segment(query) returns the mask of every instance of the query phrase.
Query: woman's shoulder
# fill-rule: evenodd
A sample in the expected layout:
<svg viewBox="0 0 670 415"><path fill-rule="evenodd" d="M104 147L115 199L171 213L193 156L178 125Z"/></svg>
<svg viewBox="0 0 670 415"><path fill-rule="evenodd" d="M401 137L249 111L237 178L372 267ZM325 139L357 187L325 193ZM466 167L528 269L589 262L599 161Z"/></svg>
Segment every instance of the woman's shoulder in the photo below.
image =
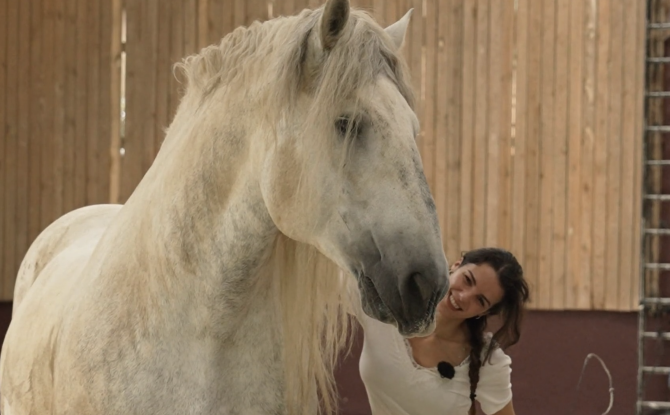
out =
<svg viewBox="0 0 670 415"><path fill-rule="evenodd" d="M511 359L501 348L496 346L492 339L492 335L485 336L486 346L481 359L485 359L488 348L492 348L490 355L487 360L482 360L483 365L480 369L480 375L476 394L483 411L488 414L493 414L500 410L512 399L511 370Z"/></svg>
<svg viewBox="0 0 670 415"><path fill-rule="evenodd" d="M481 356L483 365L482 368L489 366L506 369L511 366L511 357L501 348L496 344L493 338L493 333L487 332L484 337L485 343Z"/></svg>

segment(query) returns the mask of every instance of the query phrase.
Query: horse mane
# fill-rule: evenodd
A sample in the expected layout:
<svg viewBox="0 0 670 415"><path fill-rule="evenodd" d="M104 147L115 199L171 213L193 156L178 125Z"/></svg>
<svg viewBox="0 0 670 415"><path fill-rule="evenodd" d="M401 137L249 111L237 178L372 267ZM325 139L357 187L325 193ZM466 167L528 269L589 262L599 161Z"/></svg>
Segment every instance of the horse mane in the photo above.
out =
<svg viewBox="0 0 670 415"><path fill-rule="evenodd" d="M218 45L210 45L197 54L189 56L174 67L186 76L186 96L195 95L205 99L221 86L225 84L227 97L234 101L238 97L234 92L251 89L260 93L267 110L283 111L293 105L308 75L304 66L310 35L318 30L318 23L323 12L323 7L316 10L303 10L298 16L280 17L263 22L256 21L247 27L242 26L225 36ZM396 52L390 38L367 12L353 8L345 32L334 49L328 52L328 59L322 59L315 90L311 116L311 121L319 118L335 104L367 84L373 83L381 73L395 84L412 109L416 106L407 66Z"/></svg>
<svg viewBox="0 0 670 415"><path fill-rule="evenodd" d="M241 96L262 103L263 108L256 123L266 122L270 132L287 118L301 93L309 93L312 99L309 114L302 118L304 137L319 137L330 128L343 99L355 100L355 91L376 81L381 74L394 83L411 108L414 109L414 98L406 65L397 53L390 38L371 16L364 11L353 9L343 35L328 53L318 56L315 68L306 67L311 47L318 44L316 33L323 8L315 10L305 10L296 16L279 18L238 28L223 38L220 44L206 47L198 54L190 56L175 66L185 75L187 83L184 99L202 106L216 95L217 103L234 106ZM281 309L285 372L286 412L290 414L323 412L332 413L337 407L335 384L333 372L340 354L349 344L349 319L346 289L338 267L315 248L279 234L270 261L276 291ZM311 176L310 169L319 168L306 161L301 170L301 183L306 183ZM307 199L316 205L319 200L318 194ZM316 395L319 403L313 401Z"/></svg>
<svg viewBox="0 0 670 415"><path fill-rule="evenodd" d="M284 350L287 413L296 414L311 414L319 412L334 413L337 407L335 382L333 373L340 353L349 351L349 320L347 300L346 283L340 276L340 268L310 245L301 243L280 234L276 241L271 260L273 279L281 307ZM320 401L314 401L317 395Z"/></svg>

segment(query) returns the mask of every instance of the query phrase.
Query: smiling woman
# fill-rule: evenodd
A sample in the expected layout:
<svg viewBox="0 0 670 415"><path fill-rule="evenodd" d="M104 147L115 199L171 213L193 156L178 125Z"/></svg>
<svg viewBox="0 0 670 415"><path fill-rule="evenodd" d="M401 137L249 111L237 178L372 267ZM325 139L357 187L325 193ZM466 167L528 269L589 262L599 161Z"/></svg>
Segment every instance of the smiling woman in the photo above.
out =
<svg viewBox="0 0 670 415"><path fill-rule="evenodd" d="M514 414L510 376L511 372L511 359L502 351L519 341L522 314L529 296L521 265L510 252L497 248L483 248L465 253L452 265L449 275L449 290L436 307L436 329L430 336L405 338L392 328L357 311L356 315L364 330L364 344L359 366L361 377L364 382L373 414L409 415L414 414L452 414L456 415L475 414L475 400L486 414L507 415ZM499 315L503 325L494 333L485 333L489 315Z"/></svg>

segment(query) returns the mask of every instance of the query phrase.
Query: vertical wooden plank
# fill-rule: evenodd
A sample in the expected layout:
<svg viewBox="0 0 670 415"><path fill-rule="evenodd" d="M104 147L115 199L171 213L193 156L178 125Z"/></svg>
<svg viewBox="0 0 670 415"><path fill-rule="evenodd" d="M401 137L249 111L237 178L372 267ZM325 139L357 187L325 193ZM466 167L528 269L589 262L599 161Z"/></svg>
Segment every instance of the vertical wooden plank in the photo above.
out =
<svg viewBox="0 0 670 415"><path fill-rule="evenodd" d="M488 70L486 75L487 93L486 101L488 105L486 117L487 131L485 139L486 159L484 180L486 182L483 189L484 202L483 221L485 225L483 239L483 245L490 246L498 245L498 228L500 173L500 160L501 128L499 116L500 112L500 104L506 99L501 96L500 76L503 69L501 60L503 31L501 19L502 15L502 2L493 0L489 2L487 6L489 10L487 47L488 51ZM479 160L475 160L475 164L479 164Z"/></svg>
<svg viewBox="0 0 670 415"><path fill-rule="evenodd" d="M637 234L634 234L634 223L639 220L634 214L634 207L641 199L641 195L635 194L634 180L637 176L635 170L637 163L634 157L636 153L635 148L641 146L640 131L636 129L636 124L639 110L642 106L637 107L636 90L642 88L637 81L637 70L638 65L636 49L643 47L638 41L637 33L638 17L634 0L626 0L623 4L622 10L623 16L622 33L623 39L621 113L621 184L620 191L618 196L621 204L620 217L620 229L618 237L620 244L618 276L618 291L610 304L612 309L623 310L629 310L632 301L631 280L636 280L637 270L632 268L633 258L641 243Z"/></svg>
<svg viewBox="0 0 670 415"><path fill-rule="evenodd" d="M237 27L235 24L235 14L230 12L225 14L221 21L217 23L217 29L218 33L217 44L220 43L221 39L230 33L234 31ZM227 0L229 1L225 1L225 5L224 10L227 9L232 10L233 5L233 1Z"/></svg>
<svg viewBox="0 0 670 415"><path fill-rule="evenodd" d="M298 14L309 7L309 1L307 0L293 0L294 6L294 10L290 12L293 15Z"/></svg>
<svg viewBox="0 0 670 415"><path fill-rule="evenodd" d="M630 11L624 9L622 2L612 2L611 7L611 27L618 30L611 30L611 37L609 75L609 98L608 134L600 139L606 140L607 162L607 194L606 198L607 210L607 248L605 274L606 281L605 294L605 305L607 309L616 309L618 302L618 290L620 271L620 239L621 218L620 214L621 196L621 181L626 172L621 172L622 162L622 118L628 118L630 114L622 114L622 90L623 48L625 44L623 18L626 13L630 14Z"/></svg>
<svg viewBox="0 0 670 415"><path fill-rule="evenodd" d="M295 0L298 5L298 10L301 11L307 9L312 10L316 8L313 6L319 6L319 4L316 4L316 0ZM374 15L374 11L373 9L373 13Z"/></svg>
<svg viewBox="0 0 670 415"><path fill-rule="evenodd" d="M472 229L475 218L473 214L473 165L474 143L474 115L476 111L474 95L475 87L475 55L476 51L474 47L464 47L462 57L462 119L460 139L461 143L460 222L459 236L460 240L459 250L468 250L474 248ZM476 38L476 23L475 19L476 11L476 2L465 1L463 9L463 45L473 45Z"/></svg>
<svg viewBox="0 0 670 415"><path fill-rule="evenodd" d="M554 204L553 211L551 275L551 309L561 309L565 308L566 260L566 207L568 203L567 184L567 171L566 167L568 138L567 131L569 73L568 68L570 47L568 41L570 31L569 24L569 2L564 0L557 0L556 31L556 49L555 104L554 144L553 157L554 166L553 195Z"/></svg>
<svg viewBox="0 0 670 415"><path fill-rule="evenodd" d="M516 37L515 41L516 53L516 71L514 80L516 89L515 98L515 109L513 120L514 124L511 197L512 201L512 226L511 249L520 262L525 265L526 208L525 202L526 192L525 172L526 168L526 144L528 133L528 99L529 67L528 62L529 47L528 43L529 33L529 0L519 0L516 15ZM535 298L532 297L530 306L535 309Z"/></svg>
<svg viewBox="0 0 670 415"><path fill-rule="evenodd" d="M551 267L553 243L552 233L554 204L558 201L553 200L554 158L555 108L555 73L556 19L555 0L543 0L542 7L541 60L540 134L538 136L540 166L539 167L539 206L538 218L539 222L538 249L538 277L541 281L538 294L538 303L542 304L543 308L550 308L552 302L551 297L552 280Z"/></svg>
<svg viewBox="0 0 670 415"><path fill-rule="evenodd" d="M462 138L461 134L464 111L463 110L463 55L464 51L463 38L463 0L451 0L451 6L449 24L449 37L445 53L449 70L446 74L451 74L451 89L449 93L449 101L447 107L447 180L448 188L446 196L460 199L461 191L461 146ZM459 203L449 203L445 201L446 222L448 231L446 237L448 258L454 261L458 259L458 255L463 247L460 245L461 239L460 231L461 213L461 207Z"/></svg>
<svg viewBox="0 0 670 415"><path fill-rule="evenodd" d="M369 13L373 14L374 12L374 1L372 0L355 0L351 2L352 7L363 10ZM280 0L276 0L280 3L282 3L285 1ZM293 0L289 0L290 3Z"/></svg>
<svg viewBox="0 0 670 415"><path fill-rule="evenodd" d="M52 217L54 219L61 215L64 211L64 167L65 119L66 114L65 107L65 80L66 76L65 69L65 55L63 52L63 46L65 42L66 10L65 0L54 0L55 19L54 24L54 58L53 65L54 83L53 87L54 93L54 104L53 108L54 114L53 145L53 151L51 157L53 161L53 168L50 173L52 178L53 188L53 194Z"/></svg>
<svg viewBox="0 0 670 415"><path fill-rule="evenodd" d="M473 92L475 96L474 135L474 151L472 155L473 171L473 206L472 243L476 248L485 245L487 176L486 169L488 162L488 155L479 152L487 147L488 125L488 113L490 108L488 100L488 90L490 86L488 80L489 52L489 31L490 1L481 1L477 3L476 24L476 36L474 46L476 50L475 85Z"/></svg>
<svg viewBox="0 0 670 415"><path fill-rule="evenodd" d="M597 38L596 95L596 115L593 171L594 175L593 196L595 201L605 201L607 196L607 162L608 108L613 100L619 98L609 95L610 86L608 75L611 69L608 63L610 59L610 45L614 48L619 47L612 40L614 34L610 30L610 2L602 2L598 5L597 22ZM605 203L595 203L593 214L593 246L592 255L593 285L592 300L594 308L604 308L606 300L606 286L614 276L606 274L606 257L607 235L606 222L609 204ZM613 23L611 28L618 28Z"/></svg>
<svg viewBox="0 0 670 415"><path fill-rule="evenodd" d="M501 2L502 9L500 13L501 37L501 47L498 53L501 64L498 82L500 83L499 120L500 142L498 156L500 161L498 171L499 178L498 189L498 205L497 210L498 232L495 243L510 250L512 229L511 225L512 217L511 203L512 181L512 140L511 136L512 124L512 75L513 69L512 65L514 41L514 27L515 23L514 2L510 1Z"/></svg>
<svg viewBox="0 0 670 415"><path fill-rule="evenodd" d="M8 18L8 12L9 2L5 1L0 2L0 91L5 91L0 97L0 204L3 212L7 209L8 197L6 190L8 185L6 178L8 171L7 172L8 157L5 146L8 141L6 122L6 113L10 104L7 99L8 93L7 85L8 45L8 29L9 25ZM5 240L6 229L5 214L0 212L0 263L5 264L8 259L8 249L10 242ZM6 300L12 297L6 297L4 291L4 280L9 277L6 273L4 265L0 265L0 299Z"/></svg>
<svg viewBox="0 0 670 415"><path fill-rule="evenodd" d="M196 39L198 50L206 47L209 43L210 37L209 22L212 17L212 15L209 10L210 4L212 0L194 0L197 2L196 17L197 38ZM232 15L231 10L227 10L219 14L225 13L227 15Z"/></svg>
<svg viewBox="0 0 670 415"><path fill-rule="evenodd" d="M183 27L183 35L182 50L178 51L173 50L172 43L169 52L169 60L168 65L170 69L169 76L169 87L170 93L168 113L167 126L171 124L173 120L185 89L185 85L180 82L172 71L173 66L186 57L199 52L198 43L198 22L197 11L198 7L197 0L184 0ZM232 22L232 14L224 12L222 19L228 19Z"/></svg>
<svg viewBox="0 0 670 415"><path fill-rule="evenodd" d="M645 277L640 274L641 258L641 243L640 234L641 230L642 186L643 169L642 160L644 115L643 109L645 85L644 81L645 65L645 40L647 7L646 2L635 2L636 27L635 72L635 105L636 111L635 128L634 163L634 175L632 196L633 206L633 236L637 242L633 247L632 254L630 289L631 294L629 306L631 310L637 310L640 293L640 279Z"/></svg>
<svg viewBox="0 0 670 415"><path fill-rule="evenodd" d="M157 83L158 79L165 81L156 71L158 64L158 11L159 7L158 0L146 0L147 12L145 19L141 22L143 33L144 47L142 59L144 60L142 73L143 77L143 102L135 102L135 105L144 105L141 118L136 119L136 123L140 123L144 128L134 130L142 132L135 138L142 143L142 176L138 179L137 184L151 165L155 156L155 144L160 131L157 127L157 109L156 105ZM177 0L177 4L181 4L181 0ZM178 25L180 30L182 25Z"/></svg>
<svg viewBox="0 0 670 415"><path fill-rule="evenodd" d="M13 283L16 275L18 251L16 237L17 231L15 214L17 209L17 191L18 121L18 100L19 90L18 83L19 61L19 2L9 2L7 9L7 23L6 27L7 33L6 60L6 88L5 93L6 107L4 144L5 148L4 158L5 170L5 203L3 207L4 225L4 262L2 288L2 299L12 299L13 289Z"/></svg>
<svg viewBox="0 0 670 415"><path fill-rule="evenodd" d="M245 26L247 25L246 18L246 4L247 4L246 0L235 0L234 7L234 25L236 28L244 25Z"/></svg>
<svg viewBox="0 0 670 415"><path fill-rule="evenodd" d="M393 1L386 1L384 9L384 15L382 27L385 27L397 21L403 14L398 15L398 9L400 4L403 0L395 0ZM437 12L439 5L439 1L435 0L435 9ZM437 20L438 15L435 19Z"/></svg>
<svg viewBox="0 0 670 415"><path fill-rule="evenodd" d="M311 9L316 9L322 6L326 3L319 0L309 0L308 3L308 7Z"/></svg>
<svg viewBox="0 0 670 415"><path fill-rule="evenodd" d="M383 0L367 0L368 5L376 20L383 26L388 23L385 19L385 11L387 2ZM423 10L426 8L424 7L421 9ZM425 2L423 5L425 6ZM310 0L313 1L315 0Z"/></svg>
<svg viewBox="0 0 670 415"><path fill-rule="evenodd" d="M268 15L267 0L247 0L246 21L248 26L254 22L254 21L258 21L262 22L268 19Z"/></svg>
<svg viewBox="0 0 670 415"><path fill-rule="evenodd" d="M75 207L75 167L76 133L75 126L77 114L76 110L77 68L77 1L64 1L65 9L65 40L63 45L64 65L64 92L63 96L65 113L64 118L62 165L63 169L62 179L63 187L63 214L72 211Z"/></svg>
<svg viewBox="0 0 670 415"><path fill-rule="evenodd" d="M437 1L435 12L439 19L436 26L437 34L436 48L434 50L436 66L435 81L436 88L435 117L435 134L436 155L435 159L436 169L435 191L434 196L443 237L443 248L447 251L447 235L450 230L445 216L441 214L447 211L446 196L449 191L447 186L448 176L448 141L453 138L447 133L448 106L447 102L453 86L453 81L446 76L452 73L448 68L449 63L446 48L449 41L449 30L451 26L449 19L451 15L450 1Z"/></svg>
<svg viewBox="0 0 670 415"><path fill-rule="evenodd" d="M372 7L373 15L378 23L383 27L387 24L385 13L385 6L387 2L383 0L372 0Z"/></svg>
<svg viewBox="0 0 670 415"><path fill-rule="evenodd" d="M47 115L44 106L44 89L45 73L49 71L49 66L42 66L42 56L44 52L42 46L44 22L42 10L45 6L42 1L36 0L31 3L30 20L30 52L29 75L31 90L29 106L29 125L27 141L27 150L28 154L27 167L28 176L28 221L27 226L28 230L27 241L28 245L33 242L41 230L40 225L41 191L40 187L41 173L41 150L46 142L50 140L44 127Z"/></svg>
<svg viewBox="0 0 670 415"><path fill-rule="evenodd" d="M121 174L119 199L123 204L132 193L143 174L142 164L143 146L143 132L142 125L149 123L144 110L147 106L146 82L144 68L147 63L145 49L151 47L145 33L141 28L150 24L149 20L147 0L138 0L136 1L128 1L126 7L127 22L126 59L126 79L125 83L126 93L126 110L125 133L121 145L124 151L120 164Z"/></svg>
<svg viewBox="0 0 670 415"><path fill-rule="evenodd" d="M540 91L541 73L541 36L536 35L542 32L541 26L542 20L542 3L534 1L529 3L528 69L527 105L526 112L523 116L527 118L525 163L526 171L525 185L526 223L525 254L524 271L529 277L531 294L535 299L535 306L541 308L546 307L539 295L543 277L539 273L539 216L540 190L539 185L540 165L539 142L541 115L540 109L541 103Z"/></svg>
<svg viewBox="0 0 670 415"><path fill-rule="evenodd" d="M207 33L206 43L200 46L205 47L214 44L219 44L221 40L226 34L222 31L221 24L221 20L222 16L226 16L228 21L233 22L235 14L232 1L214 0L205 0L207 4Z"/></svg>
<svg viewBox="0 0 670 415"><path fill-rule="evenodd" d="M157 34L158 2L154 0L144 0L128 3L127 72L126 127L124 145L125 153L122 160L122 202L128 198L152 163L154 156L154 148L156 117L156 78L155 70L157 63Z"/></svg>
<svg viewBox="0 0 670 415"><path fill-rule="evenodd" d="M86 143L85 200L84 205L97 204L107 202L107 194L101 192L102 184L108 178L101 176L99 166L106 153L101 153L99 145L103 139L100 133L100 121L105 119L100 112L100 103L105 91L100 89L100 60L104 53L102 49L100 32L101 28L100 16L102 11L100 0L89 0L87 4L88 10L85 25L88 40L86 51L86 106L87 112L86 133L83 139Z"/></svg>
<svg viewBox="0 0 670 415"><path fill-rule="evenodd" d="M16 180L17 178L16 208L15 215L16 225L15 242L17 246L17 255L14 273L14 278L28 247L29 193L29 181L30 171L29 167L28 144L30 136L31 117L30 110L30 100L32 85L30 74L30 39L31 9L33 5L29 2L20 2L19 9L19 23L17 44L19 44L18 57L19 61L18 80L18 98L17 165ZM15 278L8 281L7 290L13 292Z"/></svg>
<svg viewBox="0 0 670 415"><path fill-rule="evenodd" d="M436 65L437 4L437 0L426 0L424 3L423 19L424 17L422 88L421 97L423 110L421 121L424 129L423 138L422 155L425 174L432 192L435 193L436 172L435 159L436 147L435 124L435 111L436 91L437 85L435 85Z"/></svg>
<svg viewBox="0 0 670 415"><path fill-rule="evenodd" d="M414 9L411 15L410 22L409 26L406 32L405 42L401 52L403 58L408 65L409 66L411 54L411 50L413 42L411 37L412 35L412 31L411 26L416 24L417 19L420 20L421 18ZM410 10L413 6L413 0L401 0L400 5L399 16L402 16ZM364 10L368 11L370 8L368 5L368 1L359 1L358 3Z"/></svg>
<svg viewBox="0 0 670 415"><path fill-rule="evenodd" d="M86 189L87 142L86 135L88 119L87 102L87 43L90 36L87 25L87 0L77 0L76 23L76 67L74 76L75 82L75 87L73 99L75 100L74 125L74 136L72 141L74 148L74 189L73 193L74 201L74 208L78 208L85 205Z"/></svg>
<svg viewBox="0 0 670 415"><path fill-rule="evenodd" d="M168 125L171 113L172 99L176 94L177 85L171 81L173 57L170 50L176 45L181 52L183 41L183 32L184 10L182 6L186 0L171 0L161 2L157 8L156 33L156 65L154 70L155 96L154 106L155 110L155 119L152 155L152 162L159 150L164 138L164 132ZM175 62L180 58L176 57Z"/></svg>
<svg viewBox="0 0 670 415"><path fill-rule="evenodd" d="M276 0L274 3L274 11L275 15L280 16L290 16L298 12L298 8L295 3L295 0Z"/></svg>
<svg viewBox="0 0 670 415"><path fill-rule="evenodd" d="M447 188L443 202L444 210L444 221L446 228L445 240L447 257L452 261L457 260L461 249L460 242L460 227L461 215L459 203L449 203L449 201L460 199L461 189L461 131L464 112L462 108L463 98L463 72L462 61L464 48L463 41L463 8L464 2L460 0L451 0L448 6L449 17L444 16L441 9L439 26L442 31L445 24L448 30L442 57L445 67L437 72L450 79L445 112L446 128L445 139L447 143L446 147L447 171ZM438 78L438 84L443 83Z"/></svg>
<svg viewBox="0 0 670 415"><path fill-rule="evenodd" d="M99 73L98 78L99 97L98 102L98 108L99 119L97 128L98 136L96 147L97 159L97 198L103 203L111 203L112 172L112 162L119 154L117 145L119 140L118 133L118 127L120 123L120 95L121 91L120 80L120 45L121 39L120 32L121 26L120 15L121 11L120 0L102 1L98 7L100 29L98 33L100 49L98 56Z"/></svg>
<svg viewBox="0 0 670 415"><path fill-rule="evenodd" d="M106 163L101 166L101 170L109 175L109 183L107 189L110 203L119 203L121 199L121 159L120 155L121 141L121 110L120 106L122 85L121 74L121 64L122 60L121 53L122 35L121 31L122 25L124 4L123 0L111 0L113 1L102 3L108 6L102 14L102 40L104 54L101 65L101 91L108 91L106 97L101 104L101 116L109 122L102 123L103 129L101 136L100 148L107 149L109 157L103 157Z"/></svg>
<svg viewBox="0 0 670 415"><path fill-rule="evenodd" d="M416 108L415 108L420 125L420 131L417 140L417 145L420 151L425 139L425 127L422 122L422 112L421 108L422 102L421 98L422 62L423 36L423 31L422 29L424 24L422 2L421 0L414 0L413 6L414 8L412 22L409 27L410 33L409 41L410 57L408 62L416 98Z"/></svg>
<svg viewBox="0 0 670 415"><path fill-rule="evenodd" d="M296 15L298 14L308 7L308 3L307 0L289 0L288 4L286 6L287 13L290 15Z"/></svg>
<svg viewBox="0 0 670 415"><path fill-rule="evenodd" d="M56 2L52 1L43 1L43 23L42 38L43 49L41 55L41 67L49 69L44 71L43 88L43 100L41 104L44 116L43 137L41 141L40 172L40 229L44 229L55 219L54 210L54 174L53 167L55 131L54 117L55 113L55 88L56 84L54 75L56 66L55 64L56 58L54 51L56 45L55 41L56 35L55 24L56 16L58 12Z"/></svg>
<svg viewBox="0 0 670 415"><path fill-rule="evenodd" d="M183 24L184 30L183 51L178 59L170 62L171 67L183 58L199 51L198 42L198 28L197 11L198 7L197 0L185 0L184 9ZM175 103L171 103L170 119L172 119L176 109ZM222 19L231 14L229 13L224 13ZM170 78L174 83L175 77L171 75Z"/></svg>
<svg viewBox="0 0 670 415"><path fill-rule="evenodd" d="M592 286L592 265L591 261L592 243L593 187L593 157L595 113L595 30L597 10L595 2L587 2L585 13L585 30L583 38L585 51L584 57L583 88L584 93L582 97L583 120L581 158L581 183L580 190L582 194L581 201L581 220L580 224L581 236L581 277L578 282L577 291L577 309L588 309L592 307L591 298Z"/></svg>
<svg viewBox="0 0 670 415"><path fill-rule="evenodd" d="M581 167L582 87L583 58L584 44L583 38L584 2L570 2L570 61L568 129L569 138L568 149L568 243L567 274L569 278L566 282L566 308L576 309L579 282L582 277L582 273L580 229L581 195L580 187Z"/></svg>

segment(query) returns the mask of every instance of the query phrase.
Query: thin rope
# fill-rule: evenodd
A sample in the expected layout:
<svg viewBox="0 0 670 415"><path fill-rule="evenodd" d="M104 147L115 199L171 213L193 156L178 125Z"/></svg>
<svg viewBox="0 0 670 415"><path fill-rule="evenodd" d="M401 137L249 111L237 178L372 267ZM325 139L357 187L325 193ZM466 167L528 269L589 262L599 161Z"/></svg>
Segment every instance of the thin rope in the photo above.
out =
<svg viewBox="0 0 670 415"><path fill-rule="evenodd" d="M609 393L610 397L609 404L606 410L602 415L607 415L610 411L613 405L614 397L614 391L612 378L610 373L607 367L603 361L599 356L594 353L589 353L586 357L583 366L577 386L577 395L579 394L579 390L585 370L589 360L594 357L599 361L607 375L609 380ZM574 409L576 398L575 396L570 414L574 414Z"/></svg>

